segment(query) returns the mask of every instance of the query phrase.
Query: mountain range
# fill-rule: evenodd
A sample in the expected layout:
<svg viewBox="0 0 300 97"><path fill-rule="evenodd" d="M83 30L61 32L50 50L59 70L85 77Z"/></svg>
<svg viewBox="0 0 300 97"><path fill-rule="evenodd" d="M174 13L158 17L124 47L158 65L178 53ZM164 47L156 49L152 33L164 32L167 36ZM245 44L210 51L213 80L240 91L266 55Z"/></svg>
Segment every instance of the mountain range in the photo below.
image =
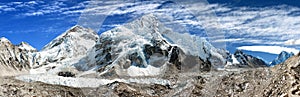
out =
<svg viewBox="0 0 300 97"><path fill-rule="evenodd" d="M270 64L266 63L261 59L244 53L243 51L239 50L232 54L223 49L216 48L212 45L204 38L186 33L177 33L166 27L152 14L142 16L142 17L129 23L105 32L99 35L91 29L77 25L71 28L45 46L42 50L38 51L27 43L23 42L18 45L13 45L7 38L1 38L0 43L0 67L2 76L16 76L22 74L25 76L18 76L17 79L30 82L35 81L39 81L51 84L55 84L76 87L93 87L98 83L103 85L111 83L115 81L129 83L133 82L150 83L154 83L168 85L172 84L171 79L178 79L178 75L183 74L199 74L214 71L225 71L250 69L255 68L263 68L276 65L283 62L294 55L284 52ZM138 79L142 77L149 78L156 78L154 79ZM86 78L91 82L85 82ZM80 84L79 82L74 80L80 80Z"/></svg>
<svg viewBox="0 0 300 97"><path fill-rule="evenodd" d="M2 59L1 64L5 65L8 62L17 62L9 65L9 68L13 67L17 70L28 70L32 73L44 73L56 67L61 68L67 66L74 67L79 71L95 70L102 74L114 68L117 75L130 75L139 76L158 75L161 73L157 72L150 74L150 71L154 70L158 71L162 71L163 67L173 66L179 70L188 71L194 67L197 67L196 71L208 71L214 69L223 69L229 67L261 67L268 66L263 60L246 54L239 50L232 54L225 50L213 47L206 39L193 35L173 32L172 29L167 28L161 23L158 20L155 16L150 14L142 17L132 22L105 32L99 35L93 30L77 25L71 28L61 35L56 38L48 44L40 51L38 51L27 43L23 42L19 45L13 45L6 38L1 38L1 44L7 51L2 50L1 54ZM137 70L139 73L134 74L133 70ZM127 73L122 70L127 70Z"/></svg>

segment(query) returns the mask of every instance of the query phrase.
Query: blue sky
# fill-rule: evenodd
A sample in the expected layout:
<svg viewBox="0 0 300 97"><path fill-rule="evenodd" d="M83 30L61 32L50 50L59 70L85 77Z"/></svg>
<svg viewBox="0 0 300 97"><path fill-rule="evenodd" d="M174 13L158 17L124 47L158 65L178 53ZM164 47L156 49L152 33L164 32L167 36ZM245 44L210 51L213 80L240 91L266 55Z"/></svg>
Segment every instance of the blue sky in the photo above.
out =
<svg viewBox="0 0 300 97"><path fill-rule="evenodd" d="M184 29L172 29L178 32L189 32L189 33L205 37L210 34L215 34L211 29L216 29L216 31L222 32L225 39L217 39L213 42L226 42L226 47L230 52L234 52L237 47L246 46L278 46L299 49L300 41L298 37L300 36L300 3L295 0L269 0L265 1L259 0L208 0L208 2L204 2L205 0L191 0L183 6L172 6L172 3L161 1L109 1L103 2L99 0L85 1L87 0L45 0L22 0L21 2L9 0L1 0L0 5L0 37L6 37L15 44L17 44L23 41L27 42L39 50L57 36L76 24L84 24L84 22L92 22L86 26L93 26L99 30L99 34L102 32L131 21L145 14L152 13L156 13L163 16L160 20L170 27L178 28L181 27ZM256 56L267 56L267 59L271 59L276 56L273 54L252 52ZM96 19L83 20L90 15L95 15ZM178 2L174 1L178 4L184 3L186 2ZM217 25L212 24L217 22ZM85 13L88 15L84 17Z"/></svg>

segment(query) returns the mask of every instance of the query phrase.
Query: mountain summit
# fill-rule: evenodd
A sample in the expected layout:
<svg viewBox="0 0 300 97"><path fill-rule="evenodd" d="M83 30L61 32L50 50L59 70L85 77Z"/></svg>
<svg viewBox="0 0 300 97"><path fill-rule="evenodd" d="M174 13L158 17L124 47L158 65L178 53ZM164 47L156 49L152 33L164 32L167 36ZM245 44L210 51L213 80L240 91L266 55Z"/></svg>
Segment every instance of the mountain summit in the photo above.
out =
<svg viewBox="0 0 300 97"><path fill-rule="evenodd" d="M32 47L32 46L25 42L22 42L17 46L21 49L31 51L37 51L36 48Z"/></svg>
<svg viewBox="0 0 300 97"><path fill-rule="evenodd" d="M64 33L57 37L43 48L42 51L44 51L55 48L71 48L68 46L74 46L81 45L86 47L87 48L91 48L93 46L93 42L90 41L96 41L98 37L97 33L90 29L84 28L78 25L75 25ZM85 43L79 43L81 42L87 42Z"/></svg>
<svg viewBox="0 0 300 97"><path fill-rule="evenodd" d="M3 37L1 37L0 40L0 42L9 42L10 44L10 42L7 38Z"/></svg>

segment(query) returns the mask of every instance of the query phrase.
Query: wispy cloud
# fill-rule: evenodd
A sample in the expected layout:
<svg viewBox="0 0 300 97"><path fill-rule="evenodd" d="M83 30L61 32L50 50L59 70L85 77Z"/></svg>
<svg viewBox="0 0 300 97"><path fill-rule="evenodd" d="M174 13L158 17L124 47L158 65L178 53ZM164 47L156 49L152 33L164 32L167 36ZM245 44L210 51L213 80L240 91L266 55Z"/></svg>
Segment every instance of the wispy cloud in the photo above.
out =
<svg viewBox="0 0 300 97"><path fill-rule="evenodd" d="M271 44L276 43L273 41L282 41L281 45L285 45L284 41L286 41L290 39L297 39L300 35L299 28L300 30L300 16L298 15L291 15L291 13L295 12L300 11L300 9L296 7L286 6L288 5L283 5L281 6L270 7L260 8L252 8L248 7L238 8L230 8L234 11L228 11L230 12L220 14L218 17L220 25L216 26L206 26L209 27L215 27L213 28L224 30L231 36L247 37L249 41L253 39L260 39L265 41L269 41L270 42L265 42ZM276 42L277 44L280 42ZM222 8L223 10L223 7L219 7ZM230 7L225 7L228 8ZM205 22L208 23L210 22Z"/></svg>
<svg viewBox="0 0 300 97"><path fill-rule="evenodd" d="M44 15L44 13L42 12L32 12L30 13L24 13L25 16L35 16Z"/></svg>
<svg viewBox="0 0 300 97"><path fill-rule="evenodd" d="M79 10L71 10L64 12L64 14L79 13L89 13L95 15L108 15L129 14L138 15L150 13L157 13L164 22L166 24L180 24L186 26L191 26L200 28L205 29L215 29L212 31L207 33L212 35L210 36L216 35L215 31L219 31L218 33L222 35L223 33L228 39L220 38L213 41L217 42L250 43L259 44L280 45L282 46L294 44L295 43L286 43L291 39L297 39L300 35L300 18L299 11L300 13L300 8L286 5L275 6L259 7L233 7L225 5L219 4L206 4L202 2L196 2L191 4L185 5L181 5L177 3L177 7L167 7L157 8L162 5L163 1L151 2L152 3L138 2L128 2L116 3L116 1L103 3L105 2L90 1L95 5L102 4L104 5L102 6L93 7Z"/></svg>
<svg viewBox="0 0 300 97"><path fill-rule="evenodd" d="M57 1L43 1L37 0L37 1L19 2L18 2L0 3L0 11L4 12L17 11L18 11L19 14L16 15L21 16L36 16L45 15L62 14L62 12L63 12L75 9L80 9L78 8L84 9L87 4L83 4L85 3L84 1L76 3L77 4L68 5L65 3L69 3L74 1L55 0Z"/></svg>
<svg viewBox="0 0 300 97"><path fill-rule="evenodd" d="M4 12L9 11L14 11L15 9L15 8L5 5L0 5L0 11Z"/></svg>

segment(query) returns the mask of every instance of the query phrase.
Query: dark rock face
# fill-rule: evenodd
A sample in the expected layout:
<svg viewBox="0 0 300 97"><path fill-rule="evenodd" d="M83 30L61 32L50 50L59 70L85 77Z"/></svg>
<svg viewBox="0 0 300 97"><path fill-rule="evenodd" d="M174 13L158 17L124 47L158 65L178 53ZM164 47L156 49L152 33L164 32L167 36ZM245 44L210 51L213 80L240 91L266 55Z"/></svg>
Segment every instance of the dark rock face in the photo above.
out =
<svg viewBox="0 0 300 97"><path fill-rule="evenodd" d="M61 71L63 72L58 72L58 76L69 77L75 77L75 74L71 72L65 71L66 72Z"/></svg>
<svg viewBox="0 0 300 97"><path fill-rule="evenodd" d="M129 54L128 58L131 62L131 65L134 66L145 68L146 67L144 63L143 64L143 59L141 57L143 56L139 56L138 53L134 53L130 55Z"/></svg>
<svg viewBox="0 0 300 97"><path fill-rule="evenodd" d="M93 65L100 64L105 67L106 66L112 63L115 58L116 60L116 58L118 54L119 53L112 53L112 45L116 42L113 42L111 38L104 37L100 37L97 44L96 44L94 48L95 48L95 52L97 52L97 55L93 58L98 59L95 64L90 64L88 65Z"/></svg>
<svg viewBox="0 0 300 97"><path fill-rule="evenodd" d="M179 54L180 56L180 51L177 46L171 47L172 50L171 55L169 62L175 65L178 70L181 70L181 65L180 58Z"/></svg>
<svg viewBox="0 0 300 97"><path fill-rule="evenodd" d="M176 68L182 72L197 72L210 71L212 66L209 62L205 62L204 60L197 56L190 55L186 55L179 47L175 46L170 49L172 49L171 56L169 62L169 63L174 64Z"/></svg>

